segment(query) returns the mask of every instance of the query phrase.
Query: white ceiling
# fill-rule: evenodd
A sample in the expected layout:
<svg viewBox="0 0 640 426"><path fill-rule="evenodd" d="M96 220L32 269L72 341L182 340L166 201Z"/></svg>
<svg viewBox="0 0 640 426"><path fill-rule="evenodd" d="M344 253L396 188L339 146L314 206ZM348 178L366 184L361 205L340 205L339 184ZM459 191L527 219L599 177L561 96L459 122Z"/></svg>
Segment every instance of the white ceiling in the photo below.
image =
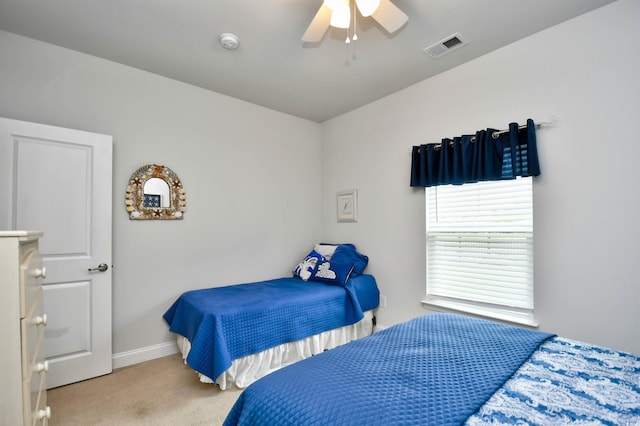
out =
<svg viewBox="0 0 640 426"><path fill-rule="evenodd" d="M389 35L371 18L358 18L358 41L345 45L345 30L330 29L320 44L307 46L301 42L302 35L321 4L319 0L0 0L0 29L135 67L310 120L321 122L373 101L517 40L613 1L609 0L391 0L409 16L409 22L393 35ZM457 32L468 40L469 44L434 60L421 50ZM237 35L240 40L239 49L232 51L225 50L218 41L220 34L227 32Z"/></svg>

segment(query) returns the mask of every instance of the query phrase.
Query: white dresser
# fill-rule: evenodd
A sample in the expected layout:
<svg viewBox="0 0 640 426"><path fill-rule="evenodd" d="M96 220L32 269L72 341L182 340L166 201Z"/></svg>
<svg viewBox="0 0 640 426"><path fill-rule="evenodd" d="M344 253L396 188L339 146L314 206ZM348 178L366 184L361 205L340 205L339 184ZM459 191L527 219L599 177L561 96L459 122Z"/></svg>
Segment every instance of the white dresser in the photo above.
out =
<svg viewBox="0 0 640 426"><path fill-rule="evenodd" d="M46 403L46 373L49 367L44 359L43 343L44 331L47 320L43 310L43 298L42 281L46 273L42 264L42 258L38 249L38 239L42 236L42 232L16 231L0 231L0 425L46 425L52 412Z"/></svg>

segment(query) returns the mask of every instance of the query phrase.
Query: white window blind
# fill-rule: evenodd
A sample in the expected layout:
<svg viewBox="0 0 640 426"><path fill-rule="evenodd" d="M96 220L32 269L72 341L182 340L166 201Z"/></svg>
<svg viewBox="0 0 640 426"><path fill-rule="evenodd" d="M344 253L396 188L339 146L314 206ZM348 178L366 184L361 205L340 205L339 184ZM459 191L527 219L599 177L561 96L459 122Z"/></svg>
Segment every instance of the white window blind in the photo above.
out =
<svg viewBox="0 0 640 426"><path fill-rule="evenodd" d="M509 180L460 185L449 185L426 188L427 234L427 302L494 317L522 322L531 322L533 318L533 229L532 206L532 177Z"/></svg>

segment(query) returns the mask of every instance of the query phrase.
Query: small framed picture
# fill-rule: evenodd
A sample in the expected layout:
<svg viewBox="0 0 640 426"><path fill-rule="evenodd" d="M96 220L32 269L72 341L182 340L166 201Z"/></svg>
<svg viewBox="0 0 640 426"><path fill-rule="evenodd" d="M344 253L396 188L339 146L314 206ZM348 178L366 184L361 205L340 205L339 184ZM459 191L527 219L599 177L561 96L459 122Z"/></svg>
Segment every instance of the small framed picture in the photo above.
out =
<svg viewBox="0 0 640 426"><path fill-rule="evenodd" d="M144 194L144 199L143 204L144 208L156 208L161 207L161 197L160 195L150 194Z"/></svg>
<svg viewBox="0 0 640 426"><path fill-rule="evenodd" d="M337 222L357 222L357 190L353 190L337 192Z"/></svg>

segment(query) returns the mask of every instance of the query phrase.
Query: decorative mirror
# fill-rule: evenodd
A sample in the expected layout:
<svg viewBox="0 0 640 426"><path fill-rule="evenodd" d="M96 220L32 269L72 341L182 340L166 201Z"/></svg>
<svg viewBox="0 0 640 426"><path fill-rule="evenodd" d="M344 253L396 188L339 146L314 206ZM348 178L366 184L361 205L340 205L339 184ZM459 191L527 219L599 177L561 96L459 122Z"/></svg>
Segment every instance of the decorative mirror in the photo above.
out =
<svg viewBox="0 0 640 426"><path fill-rule="evenodd" d="M179 178L172 170L165 166L154 164L150 164L141 167L133 173L127 187L126 196L126 208L131 220L145 220L158 219L162 220L183 219L186 208L186 198L185 191Z"/></svg>

